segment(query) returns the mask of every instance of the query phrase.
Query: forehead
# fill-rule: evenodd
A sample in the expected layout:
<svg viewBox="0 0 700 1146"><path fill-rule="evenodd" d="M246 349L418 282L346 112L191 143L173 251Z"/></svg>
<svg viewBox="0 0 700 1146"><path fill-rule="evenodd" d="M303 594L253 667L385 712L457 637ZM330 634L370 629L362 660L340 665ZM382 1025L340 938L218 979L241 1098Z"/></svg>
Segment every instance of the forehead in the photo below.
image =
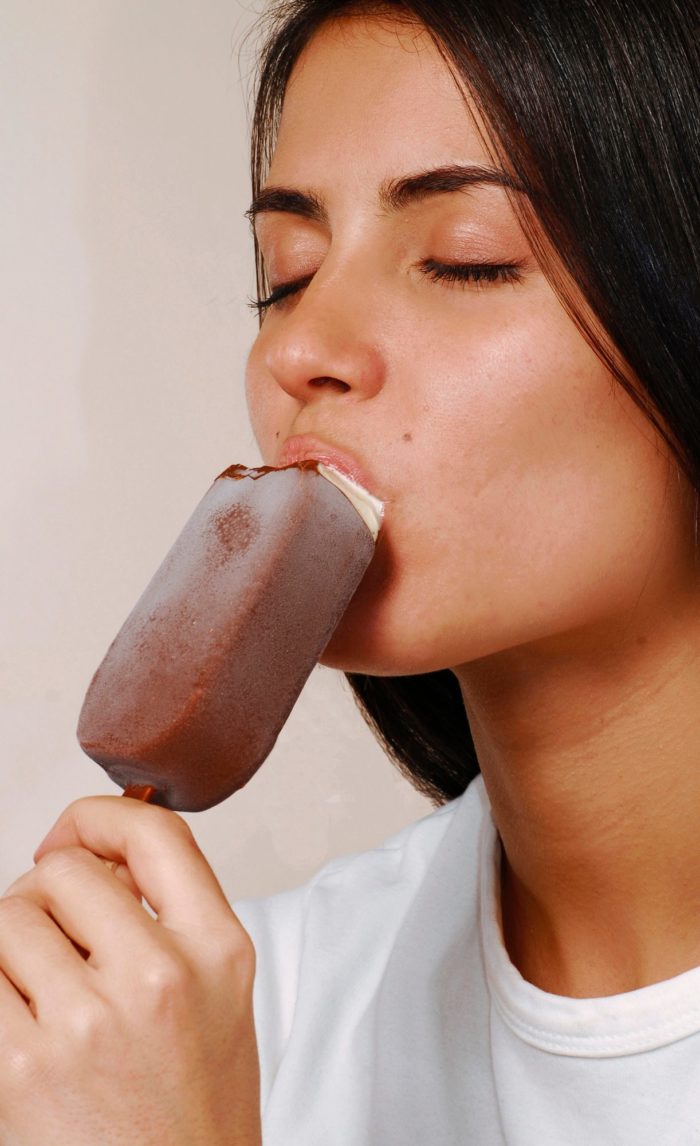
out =
<svg viewBox="0 0 700 1146"><path fill-rule="evenodd" d="M299 58L287 86L272 166L275 179L296 175L308 180L353 166L358 174L380 168L385 171L413 169L423 163L484 162L490 158L474 119L475 113L469 93L460 87L425 28L419 23L364 16L352 16L326 23L315 34Z"/></svg>

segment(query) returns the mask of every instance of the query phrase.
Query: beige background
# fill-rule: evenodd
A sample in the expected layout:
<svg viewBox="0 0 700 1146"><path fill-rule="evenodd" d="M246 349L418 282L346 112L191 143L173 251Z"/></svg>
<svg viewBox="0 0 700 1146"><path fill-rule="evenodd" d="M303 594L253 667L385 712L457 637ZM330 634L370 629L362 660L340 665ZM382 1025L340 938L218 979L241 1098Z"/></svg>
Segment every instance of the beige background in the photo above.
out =
<svg viewBox="0 0 700 1146"><path fill-rule="evenodd" d="M232 461L258 461L244 406L241 377L257 323L244 303L253 290L252 245L243 213L249 202L247 104L252 56L238 54L255 10L228 0L4 0L0 5L0 328L2 404L0 475L2 610L0 733L2 738L0 890L30 864L33 849L64 805L81 794L117 791L76 745L74 730L84 690L110 639L213 476ZM272 756L250 786L216 809L188 818L230 897L262 893L301 882L331 855L365 849L430 809L387 762L364 727L340 675L321 668L313 675Z"/></svg>

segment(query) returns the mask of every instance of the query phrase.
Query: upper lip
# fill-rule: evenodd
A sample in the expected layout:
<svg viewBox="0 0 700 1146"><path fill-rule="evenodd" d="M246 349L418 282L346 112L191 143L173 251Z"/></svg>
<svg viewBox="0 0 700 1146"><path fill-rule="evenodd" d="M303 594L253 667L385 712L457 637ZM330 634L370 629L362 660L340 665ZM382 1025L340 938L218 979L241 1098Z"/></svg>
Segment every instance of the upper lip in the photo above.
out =
<svg viewBox="0 0 700 1146"><path fill-rule="evenodd" d="M304 434L290 436L284 443L275 462L277 468L307 460L317 460L332 467L369 491L376 494L374 478L355 457L341 449L312 435Z"/></svg>

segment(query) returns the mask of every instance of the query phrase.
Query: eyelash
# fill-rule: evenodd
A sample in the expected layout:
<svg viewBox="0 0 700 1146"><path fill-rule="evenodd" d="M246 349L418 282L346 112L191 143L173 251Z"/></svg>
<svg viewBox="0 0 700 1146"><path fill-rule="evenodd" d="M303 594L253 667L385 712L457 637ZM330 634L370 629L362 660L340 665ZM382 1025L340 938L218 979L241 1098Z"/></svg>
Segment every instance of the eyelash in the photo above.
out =
<svg viewBox="0 0 700 1146"><path fill-rule="evenodd" d="M252 309L256 310L259 316L263 314L268 308L272 308L286 298L304 288L311 280L312 276L308 276L302 279L277 286L266 299L261 300L249 299L248 304Z"/></svg>
<svg viewBox="0 0 700 1146"><path fill-rule="evenodd" d="M516 283L522 281L521 263L505 264L487 263L465 264L443 264L429 258L421 264L421 268L434 281L469 283L476 285L482 282L493 283Z"/></svg>
<svg viewBox="0 0 700 1146"><path fill-rule="evenodd" d="M520 283L523 277L520 263L506 264L487 263L467 264L443 264L429 258L420 264L421 269L433 281L466 284L470 283L478 287L480 283ZM248 305L260 315L308 285L313 275L306 278L278 285L264 300L249 299Z"/></svg>

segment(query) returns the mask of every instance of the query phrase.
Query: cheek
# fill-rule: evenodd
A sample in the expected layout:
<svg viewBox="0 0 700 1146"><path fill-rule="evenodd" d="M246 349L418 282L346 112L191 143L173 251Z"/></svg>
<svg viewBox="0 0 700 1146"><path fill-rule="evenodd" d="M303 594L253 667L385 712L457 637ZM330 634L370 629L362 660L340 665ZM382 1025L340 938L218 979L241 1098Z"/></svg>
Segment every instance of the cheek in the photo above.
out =
<svg viewBox="0 0 700 1146"><path fill-rule="evenodd" d="M437 433L460 458L469 450L471 473L482 485L510 474L519 480L529 473L553 471L567 472L579 463L586 467L613 430L616 434L621 407L614 402L611 378L545 284L541 290L534 290L527 304L513 307L514 296L501 295L496 302L475 308L466 322L443 329L426 347L423 373L434 380L429 389L427 411Z"/></svg>
<svg viewBox="0 0 700 1146"><path fill-rule="evenodd" d="M514 577L523 591L543 586L565 595L582 579L596 579L607 565L621 569L624 554L636 553L637 538L649 527L649 515L660 511L666 480L666 464L646 420L567 320L559 325L551 312L524 324L483 323L478 338L444 340L441 361L434 350L423 361L425 374L430 357L442 363L440 375L425 393L423 424L427 448L415 451L421 489L432 490L435 513L425 547L417 544L409 529L398 567L410 568L409 553L425 552L426 574L440 568L442 575L478 586L485 600L504 591L504 574Z"/></svg>
<svg viewBox="0 0 700 1146"><path fill-rule="evenodd" d="M458 478L475 498L493 489L501 493L510 483L517 490L524 478L570 465L572 444L604 414L598 405L608 397L608 381L602 367L581 340L570 341L565 330L559 333L550 316L544 322L533 316L502 313L500 307L484 308L460 328L433 330L421 348L414 346L413 377L418 372L428 381L422 384L423 405L416 414L434 445L420 460L431 469L434 463L453 469L444 476Z"/></svg>
<svg viewBox="0 0 700 1146"><path fill-rule="evenodd" d="M294 404L291 398L276 385L263 365L259 342L256 342L250 352L245 371L245 389L248 412L254 435L265 464L271 464L274 460L275 449L278 441L286 436L293 413Z"/></svg>

